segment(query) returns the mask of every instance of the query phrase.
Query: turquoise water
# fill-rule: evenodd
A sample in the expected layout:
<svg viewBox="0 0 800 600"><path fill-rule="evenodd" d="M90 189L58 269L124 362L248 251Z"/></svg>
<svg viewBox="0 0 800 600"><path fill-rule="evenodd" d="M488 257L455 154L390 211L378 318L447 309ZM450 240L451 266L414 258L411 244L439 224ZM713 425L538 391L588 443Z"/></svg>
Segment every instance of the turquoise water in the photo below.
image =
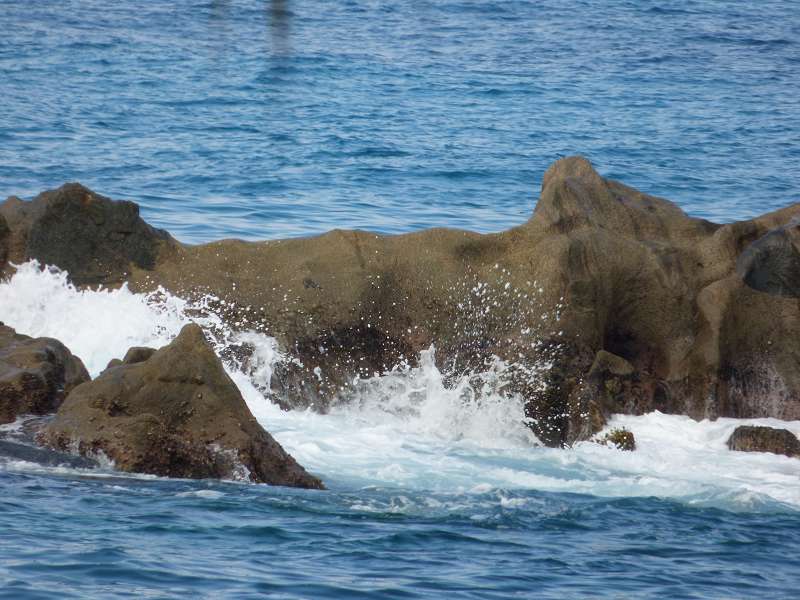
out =
<svg viewBox="0 0 800 600"><path fill-rule="evenodd" d="M750 217L800 199L800 6L797 2L641 2L614 0L553 1L321 2L303 1L129 2L0 1L0 194L27 197L74 179L106 195L139 201L145 218L191 243L225 237L274 238L356 227L395 233L438 225L494 232L529 218L544 169L559 156L582 152L606 175L677 202L691 214L720 221ZM236 379L255 415L300 462L324 479L330 491L313 492L222 482L194 482L123 476L108 468L49 467L0 448L0 598L516 598L797 598L800 567L800 460L728 452L723 445L735 423L697 423L663 415L618 419L636 434L640 450L629 454L588 443L567 451L536 448L514 424L520 407L507 398L491 398L468 414L434 368L403 375L403 386L428 390L421 408L401 397L389 408L368 397L359 409L325 416L278 411L241 372ZM159 308L128 292L80 294L55 275L30 269L0 287L0 319L26 334L58 336L96 372L130 345L162 345L188 318L169 299ZM781 424L800 434L800 422Z"/></svg>

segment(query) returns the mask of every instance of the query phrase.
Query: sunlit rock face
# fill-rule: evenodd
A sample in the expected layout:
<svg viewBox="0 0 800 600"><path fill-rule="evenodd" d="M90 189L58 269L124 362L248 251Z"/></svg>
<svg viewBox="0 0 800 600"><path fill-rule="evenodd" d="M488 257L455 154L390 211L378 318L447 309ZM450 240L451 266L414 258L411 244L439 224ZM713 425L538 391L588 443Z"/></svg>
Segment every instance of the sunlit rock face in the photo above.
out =
<svg viewBox="0 0 800 600"><path fill-rule="evenodd" d="M40 195L37 210L27 210L12 198L0 210L7 220L6 255L38 258L84 275L76 282L118 284L123 274L135 291L150 291L160 286L187 298L213 295L215 308L233 328L270 333L291 359L278 364L271 382L273 394L286 406L312 406L321 411L352 396L364 379L416 360L420 352L435 344L437 367L454 378L485 371L488 362L500 360L504 365L502 388L525 402L528 421L541 442L555 447L592 436L614 412L640 414L655 409L699 418L715 416L800 418L800 315L796 296L799 204L746 222L720 225L689 217L674 204L601 177L587 160L574 156L557 161L545 174L540 198L529 222L495 235L438 228L394 237L341 229L314 238L253 242L227 240L195 246L182 245L138 220L127 220L139 250L128 254L108 242L107 227L86 228L83 237L90 252L46 253L21 232L36 231L41 239L54 224L40 217L69 189ZM245 344L229 350L244 364L251 350ZM112 203L104 222L119 222L115 212L131 208Z"/></svg>

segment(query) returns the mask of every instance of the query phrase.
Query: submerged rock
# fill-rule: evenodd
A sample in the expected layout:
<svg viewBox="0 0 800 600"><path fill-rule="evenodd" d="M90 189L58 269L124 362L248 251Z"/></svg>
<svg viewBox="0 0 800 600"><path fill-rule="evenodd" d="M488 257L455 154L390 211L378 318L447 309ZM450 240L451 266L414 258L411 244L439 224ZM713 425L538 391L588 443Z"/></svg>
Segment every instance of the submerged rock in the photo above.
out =
<svg viewBox="0 0 800 600"><path fill-rule="evenodd" d="M791 432L785 429L780 429L762 426L738 426L727 441L728 449L747 452L766 452L785 455L791 457L800 457L800 440Z"/></svg>
<svg viewBox="0 0 800 600"><path fill-rule="evenodd" d="M13 422L17 416L25 414L44 415L55 411L61 404L67 394L76 386L91 379L80 358L75 357L60 341L50 338L33 338L16 333L13 329L0 323L0 424Z"/></svg>
<svg viewBox="0 0 800 600"><path fill-rule="evenodd" d="M495 355L514 367L506 370L506 391L523 396L533 431L548 446L568 445L596 434L612 413L644 413L655 409L699 418L736 417L800 418L800 311L798 307L797 226L800 204L748 221L721 225L690 217L674 204L601 177L585 158L571 157L558 160L544 175L540 197L530 221L497 235L438 229L393 236L337 230L318 237L264 242L223 241L189 247L139 228L147 256L121 257L96 227L83 231L86 247L81 251L28 243L24 254L77 272L80 280L114 285L126 270L133 291L150 291L160 286L185 298L210 293L220 299L216 307L231 324L275 335L283 350L298 360L277 365L272 381L272 390L285 406L324 408L344 395L354 380L385 372L435 343L438 368L448 375L480 370ZM32 212L11 201L2 211L10 224L10 256L17 256L24 237L12 215ZM36 220L39 239L59 238L62 228L51 220ZM84 209L73 203L63 210L85 216ZM115 265L103 271L95 264Z"/></svg>
<svg viewBox="0 0 800 600"><path fill-rule="evenodd" d="M73 390L51 423L38 436L42 443L56 449L76 449L81 455L90 456L103 453L122 471L149 473L168 477L240 479L276 485L322 489L321 481L308 473L259 425L248 409L242 397L197 325L187 325L173 342L144 359L126 362L105 371L93 381ZM137 351L132 353L139 359L149 353Z"/></svg>

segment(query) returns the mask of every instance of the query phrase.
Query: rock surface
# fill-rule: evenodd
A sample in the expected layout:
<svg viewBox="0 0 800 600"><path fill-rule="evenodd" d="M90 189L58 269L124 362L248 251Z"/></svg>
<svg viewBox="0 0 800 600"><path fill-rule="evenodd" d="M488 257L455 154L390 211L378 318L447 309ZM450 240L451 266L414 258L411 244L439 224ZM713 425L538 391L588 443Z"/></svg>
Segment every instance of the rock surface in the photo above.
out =
<svg viewBox="0 0 800 600"><path fill-rule="evenodd" d="M791 457L800 457L800 440L791 432L787 430L761 426L738 426L727 442L729 449L738 451L753 452L766 452L785 455Z"/></svg>
<svg viewBox="0 0 800 600"><path fill-rule="evenodd" d="M625 451L632 451L636 450L636 444L634 434L628 430L623 428L621 429L613 429L597 440L599 444L609 445L617 449Z"/></svg>
<svg viewBox="0 0 800 600"><path fill-rule="evenodd" d="M49 338L33 338L16 333L13 329L0 323L0 424L13 422L18 415L29 414L42 415L54 412L73 388L91 378L80 359L76 357L59 341Z"/></svg>
<svg viewBox="0 0 800 600"><path fill-rule="evenodd" d="M656 410L699 418L734 417L800 418L800 321L798 267L800 203L749 221L720 225L689 217L672 203L601 177L586 159L571 156L554 163L545 174L539 200L529 222L501 233L484 235L440 228L393 237L340 229L314 238L259 242L229 240L194 246L156 240L148 260L129 261L131 289L147 292L159 285L186 298L210 292L220 298L219 310L229 321L272 334L297 361L280 365L271 382L286 406L312 405L321 410L344 393L355 377L380 373L435 343L438 366L447 374L482 368L488 357L497 356L515 365L508 388L523 395L535 434L553 447L592 437L613 412L641 413ZM83 274L94 272L92 281L113 284L121 277L121 268L110 269L107 278L91 264L114 262L116 254L104 255L108 246L92 243L94 254L50 253L47 261ZM21 222L8 217L14 257ZM40 245L28 245L27 256L45 259ZM40 238L55 224L39 220Z"/></svg>
<svg viewBox="0 0 800 600"><path fill-rule="evenodd" d="M55 190L44 192L28 203L13 196L0 205L0 272L7 268L7 261L22 262L33 257L45 264L56 265L68 271L73 282L77 284L112 284L124 282L133 266L143 269L152 268L161 254L169 251L175 242L166 232L151 227L140 218L138 204L126 201L114 201L96 194L77 183L69 183ZM4 236L4 222L10 231Z"/></svg>
<svg viewBox="0 0 800 600"><path fill-rule="evenodd" d="M72 354L60 341L49 338L33 338L16 333L12 328L0 323L0 424L13 422L17 415L31 414L36 415L44 415L55 411L73 387L89 380L89 374L80 359Z"/></svg>
<svg viewBox="0 0 800 600"><path fill-rule="evenodd" d="M81 455L92 456L101 452L111 459L121 471L149 473L168 477L238 479L277 485L322 489L321 481L308 473L258 424L197 325L187 325L171 344L154 352L147 359L128 362L109 368L93 381L80 386L72 391L51 423L41 431L39 441L57 450L76 449ZM146 354L136 350L137 359Z"/></svg>

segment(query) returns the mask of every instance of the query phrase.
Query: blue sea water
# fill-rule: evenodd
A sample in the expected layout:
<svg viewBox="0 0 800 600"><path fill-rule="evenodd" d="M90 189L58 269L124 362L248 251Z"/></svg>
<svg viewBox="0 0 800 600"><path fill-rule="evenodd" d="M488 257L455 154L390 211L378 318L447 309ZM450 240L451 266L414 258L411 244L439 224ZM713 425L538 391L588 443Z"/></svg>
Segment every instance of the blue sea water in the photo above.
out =
<svg viewBox="0 0 800 600"><path fill-rule="evenodd" d="M545 168L558 157L581 152L605 175L678 202L688 213L718 221L746 218L800 200L800 4L789 0L763 2L578 0L574 2L468 1L106 1L0 1L0 194L26 197L75 179L110 197L137 200L146 219L191 243L232 236L253 239L306 235L344 226L393 233L440 225L495 232L529 218ZM454 430L372 413L325 416L278 414L265 407L264 425L304 464L324 479L330 491L314 492L221 482L195 482L121 476L106 468L83 470L0 457L0 597L9 598L615 598L800 598L800 467L784 457L735 457L723 449L726 430L658 417L626 422L642 445L634 456L591 445L568 451L520 447L519 440L485 434L497 415L480 413L471 426ZM56 314L31 313L27 331L9 304L0 304L0 318L26 333L43 322L68 322L71 331L130 318L130 306L113 311L98 295L87 300L39 279L9 284L2 297L39 306L46 296ZM115 328L110 324L91 340L64 340L105 364ZM451 400L443 393L428 400L438 409Z"/></svg>
<svg viewBox="0 0 800 600"><path fill-rule="evenodd" d="M719 221L747 218L800 199L800 4L793 0L748 1L684 0L666 3L647 0L506 1L458 0L412 1L217 0L213 1L3 0L0 4L0 194L26 197L75 179L104 194L141 202L145 218L190 242L226 237L273 238L318 233L337 226L397 233L436 225L488 231L505 229L530 217L544 169L560 156L578 153L588 156L603 174L677 202L691 214Z"/></svg>

